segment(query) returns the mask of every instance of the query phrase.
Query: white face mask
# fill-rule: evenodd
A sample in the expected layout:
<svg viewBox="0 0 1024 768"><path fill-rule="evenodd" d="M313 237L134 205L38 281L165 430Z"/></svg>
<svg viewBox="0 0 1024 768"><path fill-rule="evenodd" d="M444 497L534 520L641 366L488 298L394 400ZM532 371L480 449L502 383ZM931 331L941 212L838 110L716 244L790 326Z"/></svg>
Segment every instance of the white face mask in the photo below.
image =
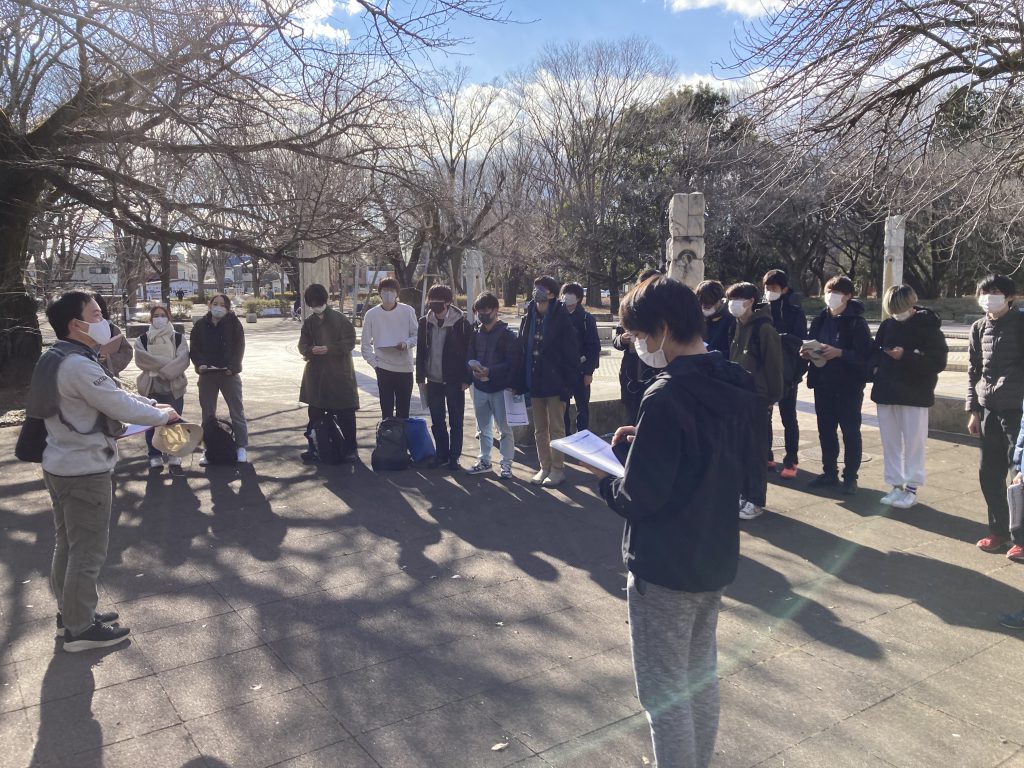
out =
<svg viewBox="0 0 1024 768"><path fill-rule="evenodd" d="M836 292L827 292L825 295L825 302L830 310L837 310L844 302L844 295Z"/></svg>
<svg viewBox="0 0 1024 768"><path fill-rule="evenodd" d="M737 299L733 299L728 302L728 310L731 315L735 317L741 317L746 311L746 304L747 300Z"/></svg>
<svg viewBox="0 0 1024 768"><path fill-rule="evenodd" d="M907 320L914 314L914 310L911 309L904 312L893 314L892 318L900 322L903 322Z"/></svg>
<svg viewBox="0 0 1024 768"><path fill-rule="evenodd" d="M702 308L702 312L703 316L707 318L711 317L717 313L718 309L716 308Z"/></svg>
<svg viewBox="0 0 1024 768"><path fill-rule="evenodd" d="M390 290L380 291L381 302L386 306L390 306L396 303L397 299L397 293Z"/></svg>
<svg viewBox="0 0 1024 768"><path fill-rule="evenodd" d="M326 309L326 306L319 306L317 307L311 307L311 311L317 315L322 315Z"/></svg>
<svg viewBox="0 0 1024 768"><path fill-rule="evenodd" d="M637 337L635 341L636 352L643 363L653 368L665 368L668 363L663 349L664 343L664 336L660 347L656 350L650 351L647 346L648 339Z"/></svg>
<svg viewBox="0 0 1024 768"><path fill-rule="evenodd" d="M109 322L105 319L94 323L88 323L89 328L86 334L98 344L103 345L107 343L111 340L111 330Z"/></svg>
<svg viewBox="0 0 1024 768"><path fill-rule="evenodd" d="M168 318L163 316L157 316L152 319L151 324L154 329L159 331L167 327L168 323Z"/></svg>
<svg viewBox="0 0 1024 768"><path fill-rule="evenodd" d="M221 319L226 315L227 311L226 307L220 306L214 306L210 308L210 312L213 317L217 319Z"/></svg>
<svg viewBox="0 0 1024 768"><path fill-rule="evenodd" d="M568 307L575 307L578 302L577 297L573 294L567 294L562 297L563 303Z"/></svg>
<svg viewBox="0 0 1024 768"><path fill-rule="evenodd" d="M979 306L987 313L993 313L1001 311L1006 306L1006 299L1004 295L1000 294L981 294L978 299Z"/></svg>
<svg viewBox="0 0 1024 768"><path fill-rule="evenodd" d="M769 302L773 302L781 298L782 294L780 291L772 291L766 290L764 295L765 301Z"/></svg>

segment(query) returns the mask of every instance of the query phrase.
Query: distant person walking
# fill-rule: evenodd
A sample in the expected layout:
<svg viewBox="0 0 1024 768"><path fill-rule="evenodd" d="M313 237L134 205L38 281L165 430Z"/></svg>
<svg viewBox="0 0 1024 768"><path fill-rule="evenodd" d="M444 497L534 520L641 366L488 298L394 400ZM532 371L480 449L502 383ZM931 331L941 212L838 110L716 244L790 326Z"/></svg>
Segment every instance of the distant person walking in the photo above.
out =
<svg viewBox="0 0 1024 768"><path fill-rule="evenodd" d="M989 553L1005 553L1012 559L1024 562L1024 530L1011 531L1006 493L1007 476L1020 432L1022 405L1024 401L1024 318L1016 301L1016 288L1012 279L1002 275L990 275L978 282L977 297L985 316L972 324L969 345L968 386L966 406L969 413L968 428L970 434L981 436L979 481L988 509L989 535L976 542L978 548Z"/></svg>
<svg viewBox="0 0 1024 768"><path fill-rule="evenodd" d="M719 721L716 632L723 591L736 577L739 555L739 529L735 503L752 453L747 440L751 419L763 419L763 407L756 402L751 375L719 354L707 354L703 342L704 322L697 299L687 286L668 277L659 277L641 283L623 299L621 317L645 363L661 371L644 396L638 425L619 427L612 444L629 446L624 478L601 477L600 492L610 508L625 519L622 550L627 570L627 597L634 672L639 700L649 719L656 766L706 768L712 761Z"/></svg>
<svg viewBox="0 0 1024 768"><path fill-rule="evenodd" d="M939 318L933 311L917 306L917 295L909 285L889 287L883 298L883 307L888 316L876 331L871 398L876 404L883 451L885 483L892 488L880 501L896 508L909 508L916 503L917 491L925 480L925 459L928 431L929 410L935 401L934 394L939 374L946 368L948 349Z"/></svg>
<svg viewBox="0 0 1024 768"><path fill-rule="evenodd" d="M186 374L190 360L189 349L182 333L176 332L166 308L160 304L150 308L150 327L136 339L134 352L135 362L142 372L135 380L139 394L171 407L179 414L183 413L184 396L188 384ZM170 466L180 466L182 458L175 456L164 456L153 445L153 430L146 431L146 440L151 468L159 468L166 464Z"/></svg>
<svg viewBox="0 0 1024 768"><path fill-rule="evenodd" d="M244 409L241 375L245 344L244 329L236 315L232 312L230 299L225 294L217 294L211 299L208 312L193 325L190 337L190 357L199 376L198 392L203 422L216 417L218 396L222 394L227 405L237 450L237 462L247 462L248 430ZM199 464L204 467L207 462L205 453Z"/></svg>
<svg viewBox="0 0 1024 768"><path fill-rule="evenodd" d="M311 458L316 458L317 450L311 433L322 420L329 419L336 423L342 436L342 461L347 463L357 461L356 424L356 411L359 407L359 398L352 356L357 334L348 318L330 306L327 288L320 284L312 284L304 291L304 299L312 314L302 324L298 348L306 362L303 374L299 397L300 402L306 402L308 419L307 436Z"/></svg>
<svg viewBox="0 0 1024 768"><path fill-rule="evenodd" d="M67 292L47 308L47 318L59 341L41 357L33 373L27 409L27 415L45 419L47 437L42 459L44 479L53 507L56 540L49 581L57 602L57 628L63 635L65 652L75 652L118 644L130 633L128 628L109 624L119 618L117 612L97 613L97 580L107 555L112 501L111 474L118 457L116 438L125 423L157 426L178 420L178 413L168 405L153 406L148 399L121 390L97 362L98 349L109 341L109 326L94 298L85 292Z"/></svg>
<svg viewBox="0 0 1024 768"><path fill-rule="evenodd" d="M410 412L414 365L412 350L416 345L418 322L415 309L398 301L399 284L394 278L383 278L378 286L381 302L367 311L363 318L361 342L361 356L375 371L377 379L381 412L383 418L393 417L408 418Z"/></svg>

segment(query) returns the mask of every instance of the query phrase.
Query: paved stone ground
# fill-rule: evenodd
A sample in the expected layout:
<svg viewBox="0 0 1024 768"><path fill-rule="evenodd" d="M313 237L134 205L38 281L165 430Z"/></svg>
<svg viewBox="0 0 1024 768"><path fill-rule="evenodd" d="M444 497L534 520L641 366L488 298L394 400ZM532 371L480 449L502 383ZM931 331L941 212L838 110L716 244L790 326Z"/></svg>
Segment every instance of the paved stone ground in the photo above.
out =
<svg viewBox="0 0 1024 768"><path fill-rule="evenodd" d="M305 412L296 401L301 362L294 348L298 326L287 321L263 321L250 331L244 382L252 434L251 467L150 474L140 438L126 444L118 470L110 554L102 576L102 608L116 607L133 630L131 643L104 652L60 653L46 578L53 527L38 468L3 459L0 553L0 764L97 767L376 766L642 766L653 757L632 683L619 546L620 522L596 497L589 474L572 470L564 488L548 492L524 483L535 460L525 455L513 483L495 477L420 471L375 475L364 465L315 469L297 461ZM934 766L1024 767L1023 637L995 624L996 612L1024 607L1024 568L972 547L985 530L973 446L934 438L929 445L929 481L916 508L898 513L876 503L883 489L878 431L868 426L862 490L855 498L808 494L799 483L769 489L770 514L744 525L740 574L727 596L719 631L722 719L714 766ZM367 461L376 412L372 378L360 367L362 458ZM802 470L818 471L812 415L804 414ZM0 430L0 455L12 457L16 430ZM197 410L194 388L186 401L186 414Z"/></svg>

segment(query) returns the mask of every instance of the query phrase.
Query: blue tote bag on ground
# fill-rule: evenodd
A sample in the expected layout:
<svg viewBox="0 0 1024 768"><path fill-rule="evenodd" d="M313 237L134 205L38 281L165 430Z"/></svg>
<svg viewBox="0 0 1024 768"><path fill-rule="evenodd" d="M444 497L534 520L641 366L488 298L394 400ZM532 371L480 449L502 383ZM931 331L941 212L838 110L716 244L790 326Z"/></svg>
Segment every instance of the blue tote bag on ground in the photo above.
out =
<svg viewBox="0 0 1024 768"><path fill-rule="evenodd" d="M414 462L420 462L435 456L435 448L426 420L422 418L412 417L406 420L406 432L408 448L411 457Z"/></svg>

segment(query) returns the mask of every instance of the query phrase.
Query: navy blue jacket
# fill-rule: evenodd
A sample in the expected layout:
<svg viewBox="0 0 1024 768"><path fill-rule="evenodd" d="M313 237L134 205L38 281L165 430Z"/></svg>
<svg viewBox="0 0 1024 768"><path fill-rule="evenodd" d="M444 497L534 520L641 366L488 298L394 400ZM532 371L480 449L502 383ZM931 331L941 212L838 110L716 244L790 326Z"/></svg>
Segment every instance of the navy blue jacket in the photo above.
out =
<svg viewBox="0 0 1024 768"><path fill-rule="evenodd" d="M660 372L643 397L635 440L630 446L623 478L604 477L599 488L610 508L624 518L623 555L626 566L637 577L666 588L690 592L721 590L735 579L739 553L738 500L744 477L755 457L749 427L765 418L749 373L716 352L677 358Z"/></svg>
<svg viewBox="0 0 1024 768"><path fill-rule="evenodd" d="M489 332L478 322L473 327L473 332L467 351L467 361L476 360L488 369L488 381L483 381L473 378L473 385L482 392L493 393L514 386L520 365L522 351L517 337L504 321L498 320Z"/></svg>
<svg viewBox="0 0 1024 768"><path fill-rule="evenodd" d="M818 387L847 388L862 388L867 380L870 365L873 360L873 342L868 325L864 317L864 304L852 298L841 316L833 317L827 307L811 321L808 338L842 349L842 356L829 361L822 367L811 364L808 370L807 386L812 389Z"/></svg>
<svg viewBox="0 0 1024 768"><path fill-rule="evenodd" d="M706 329L705 334L705 340L708 350L721 352L727 359L730 354L730 344L736 320L723 306L719 308L718 312L710 317L705 318Z"/></svg>
<svg viewBox="0 0 1024 768"><path fill-rule="evenodd" d="M582 376L591 376L599 366L601 346L595 318L590 313L586 311L578 304L576 310L570 313L566 310L570 322L576 330L578 347L580 352L580 358L579 371Z"/></svg>
<svg viewBox="0 0 1024 768"><path fill-rule="evenodd" d="M531 300L521 322L519 338L523 356L522 374L519 378L518 390L529 393L533 397L559 397L567 402L579 376L579 350L576 333L568 318L568 314L561 302L553 300L549 302L547 314L544 318L537 316L537 320L543 322L543 338L538 348L529 336L531 320L536 314L535 303Z"/></svg>
<svg viewBox="0 0 1024 768"><path fill-rule="evenodd" d="M807 338L807 322L806 315L793 292L789 291L778 299L770 303L773 325L779 334L790 334L802 340Z"/></svg>

